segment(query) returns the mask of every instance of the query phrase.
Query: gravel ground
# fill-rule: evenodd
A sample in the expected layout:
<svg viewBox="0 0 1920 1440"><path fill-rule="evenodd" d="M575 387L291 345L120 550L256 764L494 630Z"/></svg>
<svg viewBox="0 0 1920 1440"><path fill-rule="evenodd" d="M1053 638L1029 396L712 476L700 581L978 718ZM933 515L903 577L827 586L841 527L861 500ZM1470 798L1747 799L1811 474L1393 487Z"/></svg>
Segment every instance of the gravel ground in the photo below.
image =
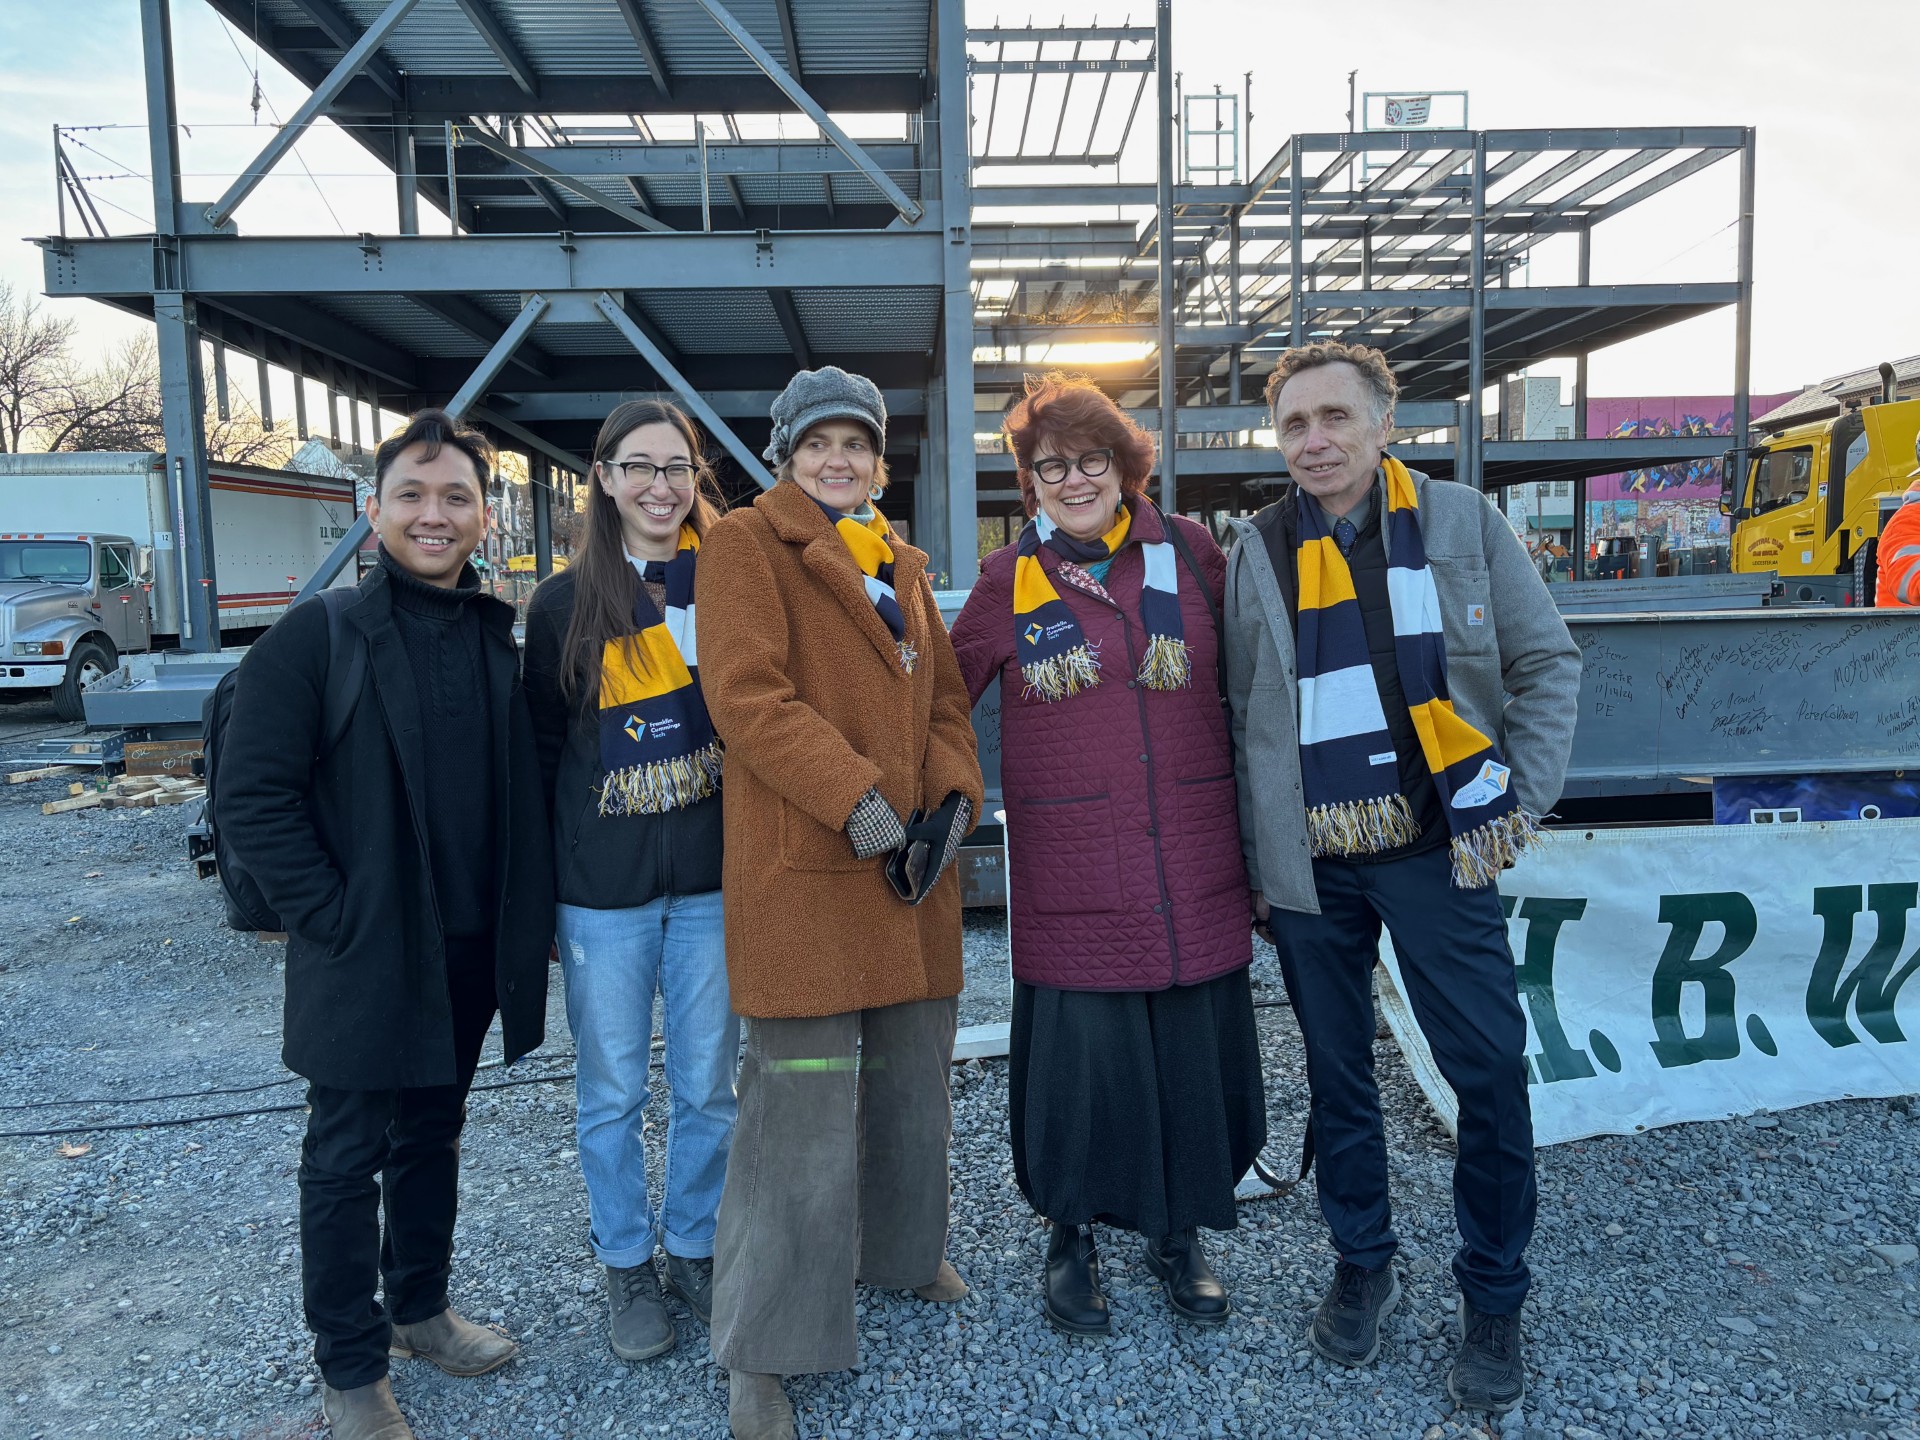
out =
<svg viewBox="0 0 1920 1440"><path fill-rule="evenodd" d="M1044 1326L1036 1298L1044 1236L1015 1191L1004 1138L1005 1064L972 1062L956 1069L952 1256L975 1290L951 1310L887 1292L863 1295L864 1367L791 1382L804 1436L1166 1436L1881 1437L1920 1440L1920 1263L1897 1264L1920 1235L1920 1104L1865 1100L1543 1151L1527 1406L1491 1429L1444 1398L1451 1330L1449 1147L1389 1041L1380 1058L1408 1296L1374 1368L1345 1373L1309 1354L1303 1325L1333 1263L1309 1197L1254 1201L1212 1250L1239 1312L1218 1331L1175 1325L1128 1236L1101 1232L1116 1333L1110 1341L1070 1341ZM298 1292L294 1174L301 1124L295 1083L218 1096L200 1092L278 1081L278 948L222 929L214 890L185 863L180 810L38 813L64 786L49 782L0 789L0 868L9 912L0 975L0 1131L293 1107L189 1126L0 1140L0 1437L302 1437L322 1434ZM454 1303L522 1340L523 1356L494 1377L455 1381L419 1362L396 1362L396 1388L422 1437L725 1436L724 1378L709 1360L701 1327L681 1313L682 1345L662 1360L628 1367L608 1352L563 1079L572 1063L556 980L546 1047L514 1068L483 1070L467 1131ZM1278 1004L1260 1011L1277 1154L1296 1142L1305 1106L1291 1013ZM1004 923L991 914L969 920L969 1023L1005 1016ZM52 726L43 706L0 710L0 732ZM1269 962L1255 970L1263 999L1280 994Z"/></svg>

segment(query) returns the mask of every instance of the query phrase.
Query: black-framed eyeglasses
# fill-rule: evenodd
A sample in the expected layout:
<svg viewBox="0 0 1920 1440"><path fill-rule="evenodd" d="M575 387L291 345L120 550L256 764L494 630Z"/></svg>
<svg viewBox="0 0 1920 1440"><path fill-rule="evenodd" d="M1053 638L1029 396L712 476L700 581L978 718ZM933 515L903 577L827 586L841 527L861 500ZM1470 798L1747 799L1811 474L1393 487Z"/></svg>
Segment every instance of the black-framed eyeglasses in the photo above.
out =
<svg viewBox="0 0 1920 1440"><path fill-rule="evenodd" d="M601 462L606 470L618 473L627 481L645 488L651 485L657 475L663 475L671 489L684 494L692 489L697 472L691 464L679 462L660 467L649 461L633 461L611 461Z"/></svg>
<svg viewBox="0 0 1920 1440"><path fill-rule="evenodd" d="M1082 475L1090 479L1096 479L1106 474L1112 463L1113 451L1110 447L1087 451L1078 457L1046 457L1035 462L1033 469L1037 478L1044 483L1054 486L1063 483L1073 469L1078 468Z"/></svg>

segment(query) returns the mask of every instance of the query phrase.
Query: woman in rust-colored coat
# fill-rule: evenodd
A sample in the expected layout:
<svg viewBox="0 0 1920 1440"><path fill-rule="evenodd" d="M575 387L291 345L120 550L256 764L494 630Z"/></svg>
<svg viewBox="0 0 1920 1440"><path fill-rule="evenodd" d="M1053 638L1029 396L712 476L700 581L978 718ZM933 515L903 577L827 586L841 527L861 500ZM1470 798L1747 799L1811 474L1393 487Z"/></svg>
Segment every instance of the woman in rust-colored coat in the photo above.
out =
<svg viewBox="0 0 1920 1440"><path fill-rule="evenodd" d="M904 543L873 506L884 484L885 407L873 383L830 367L800 374L776 402L767 456L780 483L713 526L705 538L696 593L702 688L725 750L723 885L728 976L735 1009L747 1019L739 1120L717 1222L712 1347L729 1374L729 1416L735 1437L774 1440L794 1434L780 1376L849 1368L856 1363L855 1281L954 1302L967 1290L945 1257L950 1119L947 1084L962 976L958 885L942 874L983 800L968 698L918 550ZM942 812L911 902L897 893L886 869L920 812Z"/></svg>

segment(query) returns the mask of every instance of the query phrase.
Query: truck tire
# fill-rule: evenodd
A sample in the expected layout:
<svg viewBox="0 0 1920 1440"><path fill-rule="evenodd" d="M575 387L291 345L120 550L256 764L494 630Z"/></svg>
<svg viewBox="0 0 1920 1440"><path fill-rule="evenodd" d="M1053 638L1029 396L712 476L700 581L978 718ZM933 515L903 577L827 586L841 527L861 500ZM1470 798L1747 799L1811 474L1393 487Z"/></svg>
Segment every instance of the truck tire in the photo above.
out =
<svg viewBox="0 0 1920 1440"><path fill-rule="evenodd" d="M1878 536L1866 541L1853 558L1854 592L1854 602L1857 607L1870 608L1875 607L1877 596L1877 554Z"/></svg>
<svg viewBox="0 0 1920 1440"><path fill-rule="evenodd" d="M82 697L83 691L115 669L117 662L110 645L88 641L78 644L68 662L65 677L52 691L52 702L56 717L63 721L80 721L85 719Z"/></svg>

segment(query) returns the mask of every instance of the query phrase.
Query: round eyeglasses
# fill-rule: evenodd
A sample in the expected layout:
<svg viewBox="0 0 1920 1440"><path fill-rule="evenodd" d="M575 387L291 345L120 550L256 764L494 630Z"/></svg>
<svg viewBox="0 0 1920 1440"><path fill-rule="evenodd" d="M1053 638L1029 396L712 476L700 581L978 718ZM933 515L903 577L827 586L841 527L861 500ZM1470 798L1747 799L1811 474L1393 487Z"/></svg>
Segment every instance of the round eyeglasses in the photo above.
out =
<svg viewBox="0 0 1920 1440"><path fill-rule="evenodd" d="M1077 468L1083 476L1089 479L1096 479L1106 474L1112 464L1113 452L1112 448L1102 448L1086 452L1076 457L1046 457L1035 462L1033 469L1037 478L1044 483L1054 486L1063 483L1073 469Z"/></svg>
<svg viewBox="0 0 1920 1440"><path fill-rule="evenodd" d="M692 489L696 474L695 467L681 461L662 467L648 461L608 461L600 463L609 471L617 472L628 482L644 488L650 486L657 475L663 476L671 489L684 494Z"/></svg>

